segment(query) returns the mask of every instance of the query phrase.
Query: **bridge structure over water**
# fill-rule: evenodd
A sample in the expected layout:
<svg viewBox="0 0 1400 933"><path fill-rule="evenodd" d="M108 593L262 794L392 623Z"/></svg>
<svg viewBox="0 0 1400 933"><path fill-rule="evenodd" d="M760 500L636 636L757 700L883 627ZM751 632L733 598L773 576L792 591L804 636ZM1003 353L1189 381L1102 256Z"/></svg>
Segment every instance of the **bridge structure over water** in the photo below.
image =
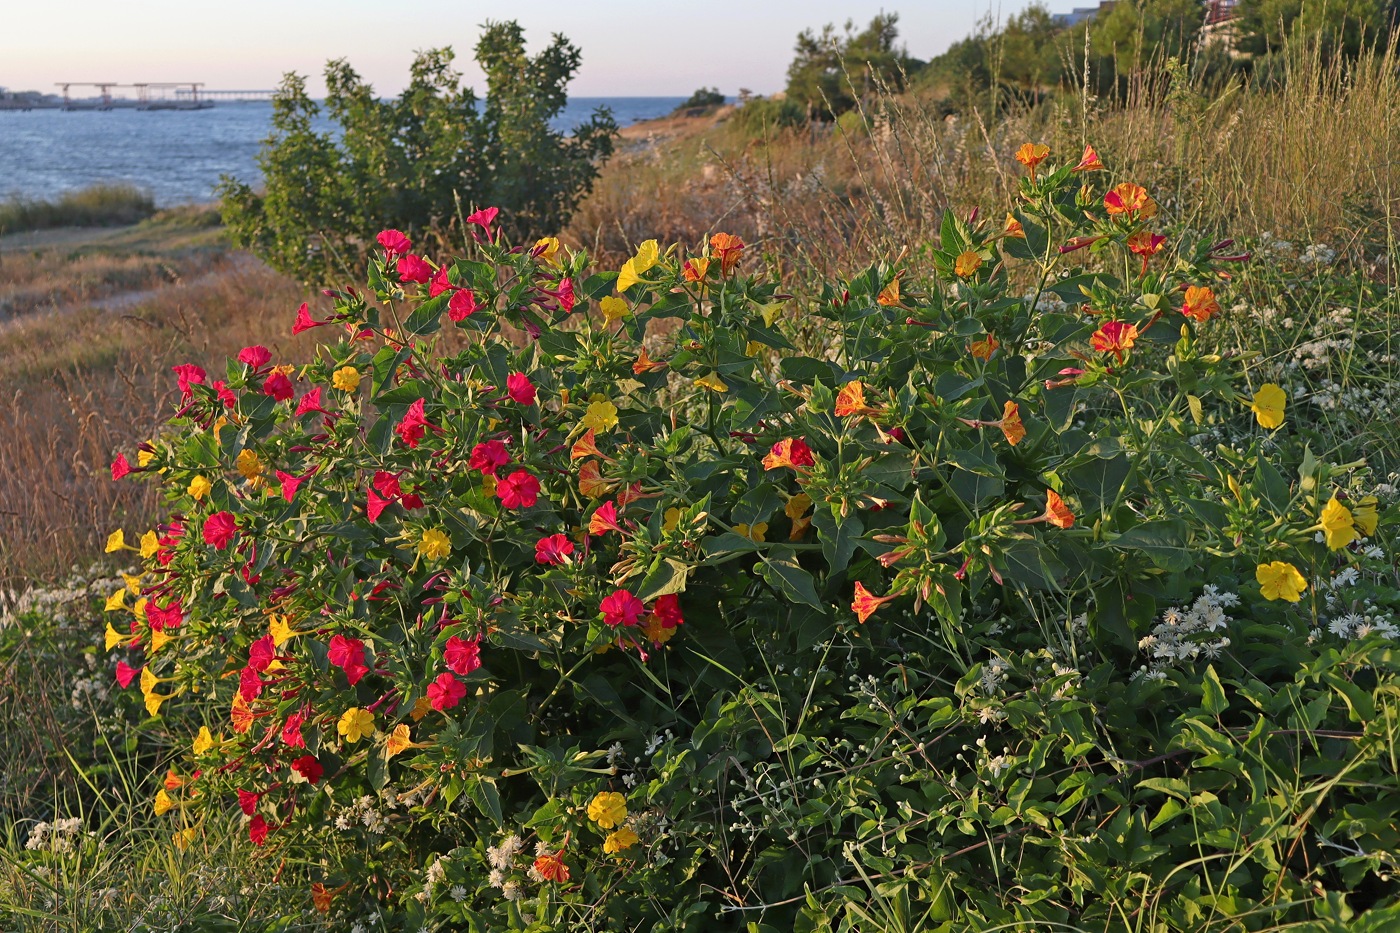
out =
<svg viewBox="0 0 1400 933"><path fill-rule="evenodd" d="M271 90L231 89L207 89L203 82L138 82L129 84L116 82L56 82L55 86L61 89L61 103L55 96L35 97L13 95L16 100L0 103L6 109L60 108L66 110L102 110L125 109L150 110L194 110L211 108L218 102L270 101L275 92ZM96 93L78 97L73 90L92 88Z"/></svg>

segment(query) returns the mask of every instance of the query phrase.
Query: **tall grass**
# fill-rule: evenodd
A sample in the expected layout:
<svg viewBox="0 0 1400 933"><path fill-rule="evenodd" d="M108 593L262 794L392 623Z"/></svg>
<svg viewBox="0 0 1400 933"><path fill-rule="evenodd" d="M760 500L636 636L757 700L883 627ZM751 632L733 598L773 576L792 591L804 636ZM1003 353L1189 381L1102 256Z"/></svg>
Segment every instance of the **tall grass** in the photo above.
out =
<svg viewBox="0 0 1400 933"><path fill-rule="evenodd" d="M134 224L151 216L157 211L150 193L131 184L96 184L60 195L56 201L38 200L16 197L0 202L0 234L64 227L98 227Z"/></svg>

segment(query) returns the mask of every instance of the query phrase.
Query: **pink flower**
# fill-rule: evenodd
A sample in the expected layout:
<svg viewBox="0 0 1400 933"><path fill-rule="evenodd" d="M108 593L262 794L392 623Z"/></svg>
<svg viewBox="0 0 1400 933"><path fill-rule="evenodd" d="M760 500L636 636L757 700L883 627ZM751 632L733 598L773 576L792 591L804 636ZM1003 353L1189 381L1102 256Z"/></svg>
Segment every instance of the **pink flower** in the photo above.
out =
<svg viewBox="0 0 1400 933"><path fill-rule="evenodd" d="M257 846L263 846L269 833L270 829L264 817L260 814L253 817L249 825L248 831L250 840Z"/></svg>
<svg viewBox="0 0 1400 933"><path fill-rule="evenodd" d="M601 601L600 608L606 624L615 627L619 625L635 626L645 613L645 604L628 590L618 589Z"/></svg>
<svg viewBox="0 0 1400 933"><path fill-rule="evenodd" d="M520 405L534 405L537 398L537 390L526 374L517 372L509 375L507 379L507 387L510 398Z"/></svg>
<svg viewBox="0 0 1400 933"><path fill-rule="evenodd" d="M176 373L180 390L182 394L182 399L187 400L192 396L191 386L195 384L204 384L206 380L206 373L204 369L194 364L182 364L172 367L172 371Z"/></svg>
<svg viewBox="0 0 1400 933"><path fill-rule="evenodd" d="M573 284L571 278L565 278L560 281L558 289L555 296L559 302L560 308L565 312L571 312L576 302Z"/></svg>
<svg viewBox="0 0 1400 933"><path fill-rule="evenodd" d="M299 417L308 413L326 413L321 403L322 388L318 386L304 394L299 401L295 411L295 416Z"/></svg>
<svg viewBox="0 0 1400 933"><path fill-rule="evenodd" d="M245 667L240 672L239 692L245 700L250 701L257 698L261 694L263 687L263 682L258 672L250 667Z"/></svg>
<svg viewBox="0 0 1400 933"><path fill-rule="evenodd" d="M154 601L150 602L147 607L147 623L154 630L159 631L178 628L183 623L183 609L180 601L176 599L170 602L163 608L156 605Z"/></svg>
<svg viewBox="0 0 1400 933"><path fill-rule="evenodd" d="M408 237L396 229L385 229L377 235L376 240L381 247L385 249L390 258L407 253L411 249L412 243Z"/></svg>
<svg viewBox="0 0 1400 933"><path fill-rule="evenodd" d="M487 239L491 239L491 225L499 212L498 208L492 207L478 210L470 215L465 219L466 223L480 226L486 235Z"/></svg>
<svg viewBox="0 0 1400 933"><path fill-rule="evenodd" d="M119 684L123 689L127 688L140 671L140 668L132 668L126 661L122 660L118 662L116 669L116 678Z"/></svg>
<svg viewBox="0 0 1400 933"><path fill-rule="evenodd" d="M654 604L652 613L660 622L663 628L674 628L683 623L683 616L680 608L678 595L669 594L658 597Z"/></svg>
<svg viewBox="0 0 1400 933"><path fill-rule="evenodd" d="M371 486L381 495L390 500L399 498L402 493L397 474L380 470L375 473Z"/></svg>
<svg viewBox="0 0 1400 933"><path fill-rule="evenodd" d="M455 290L459 287L451 284L448 278L448 268L445 266L439 268L432 278L429 283L429 297L433 298L449 290Z"/></svg>
<svg viewBox="0 0 1400 933"><path fill-rule="evenodd" d="M297 314L292 330L292 335L297 335L304 331L330 323L330 321L317 321L312 318L309 309L309 305L304 301L298 309Z"/></svg>
<svg viewBox="0 0 1400 933"><path fill-rule="evenodd" d="M536 477L524 470L517 470L498 483L496 493L505 508L511 509L532 507L536 504L541 484Z"/></svg>
<svg viewBox="0 0 1400 933"><path fill-rule="evenodd" d="M429 282L433 274L433 269L423 257L412 255L405 255L397 260L396 267L402 283L408 283L423 284Z"/></svg>
<svg viewBox="0 0 1400 933"><path fill-rule="evenodd" d="M118 480L130 474L132 470L128 461L123 452L117 456L111 466L111 476L113 480Z"/></svg>
<svg viewBox="0 0 1400 933"><path fill-rule="evenodd" d="M456 636L450 636L444 648L444 661L449 668L457 674L464 677L481 667L479 638L475 637L469 640Z"/></svg>
<svg viewBox="0 0 1400 933"><path fill-rule="evenodd" d="M425 399L421 398L410 405L404 417L395 429L406 446L416 448L424 435L424 430L427 424L424 412Z"/></svg>
<svg viewBox="0 0 1400 933"><path fill-rule="evenodd" d="M237 530L233 513L226 511L221 511L208 516L203 525L203 536L206 543L220 550L227 548L230 544Z"/></svg>
<svg viewBox="0 0 1400 933"><path fill-rule="evenodd" d="M243 348L238 355L239 361L244 363L254 370L260 369L268 363L272 357L271 353L265 346L255 345Z"/></svg>
<svg viewBox="0 0 1400 933"><path fill-rule="evenodd" d="M232 408L236 406L237 401L237 397L235 393L227 387L225 381L221 380L217 380L211 385L218 397L226 407Z"/></svg>
<svg viewBox="0 0 1400 933"><path fill-rule="evenodd" d="M267 635L252 643L249 649L248 667L260 673L266 670L274 658L275 652L274 640L271 635Z"/></svg>
<svg viewBox="0 0 1400 933"><path fill-rule="evenodd" d="M305 748L306 744L302 731L302 727L306 718L307 713L300 711L289 716L281 731L281 741L290 748Z"/></svg>
<svg viewBox="0 0 1400 933"><path fill-rule="evenodd" d="M287 375L279 372L274 372L267 377L262 390L264 394L270 396L279 402L292 398L294 394L293 384Z"/></svg>
<svg viewBox="0 0 1400 933"><path fill-rule="evenodd" d="M365 662L365 645L361 640L341 635L334 635L331 640L328 653L328 662L344 670L350 685L354 685L370 670Z"/></svg>
<svg viewBox="0 0 1400 933"><path fill-rule="evenodd" d="M325 772L323 767L315 757L309 754L294 760L291 765L292 770L299 774L311 784L317 784Z"/></svg>
<svg viewBox="0 0 1400 933"><path fill-rule="evenodd" d="M470 468L485 474L496 475L498 469L510 463L510 456L503 442L496 440L476 444L470 453L469 464Z"/></svg>
<svg viewBox="0 0 1400 933"><path fill-rule="evenodd" d="M448 317L455 322L459 322L470 316L480 307L476 302L474 293L469 289L462 288L455 291L448 302Z"/></svg>
<svg viewBox="0 0 1400 933"><path fill-rule="evenodd" d="M537 563L548 565L555 565L564 563L575 550L574 543L563 533L540 538L535 545Z"/></svg>
<svg viewBox="0 0 1400 933"><path fill-rule="evenodd" d="M427 687L427 694L432 708L441 711L455 707L465 695L466 691L465 685L450 673L442 673Z"/></svg>
<svg viewBox="0 0 1400 933"><path fill-rule="evenodd" d="M304 481L305 477L300 477L289 474L281 470L276 470L275 474L281 485L282 495L285 501L292 502L300 485Z"/></svg>

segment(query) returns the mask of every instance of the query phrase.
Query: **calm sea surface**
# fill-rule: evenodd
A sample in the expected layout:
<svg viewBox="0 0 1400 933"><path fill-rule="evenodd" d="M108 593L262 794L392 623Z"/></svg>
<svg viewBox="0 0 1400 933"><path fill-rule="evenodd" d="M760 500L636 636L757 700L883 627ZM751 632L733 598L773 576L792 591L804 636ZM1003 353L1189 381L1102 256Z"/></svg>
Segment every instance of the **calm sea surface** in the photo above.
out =
<svg viewBox="0 0 1400 933"><path fill-rule="evenodd" d="M261 140L269 133L272 105L264 103L226 103L202 111L64 111L58 110L0 111L0 195L44 199L98 182L128 182L151 190L159 206L211 201L213 188L223 173L254 183L260 178L255 160ZM636 98L573 98L554 125L565 133L587 119L596 106L609 106L620 126L667 114L684 100L678 97L644 97ZM330 129L329 120L320 129Z"/></svg>

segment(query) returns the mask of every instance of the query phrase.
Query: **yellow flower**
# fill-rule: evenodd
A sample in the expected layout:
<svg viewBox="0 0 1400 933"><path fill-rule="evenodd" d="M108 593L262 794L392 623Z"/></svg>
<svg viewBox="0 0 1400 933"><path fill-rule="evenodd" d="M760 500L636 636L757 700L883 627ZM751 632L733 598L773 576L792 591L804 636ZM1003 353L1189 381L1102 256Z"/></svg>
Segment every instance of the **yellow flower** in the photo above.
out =
<svg viewBox="0 0 1400 933"><path fill-rule="evenodd" d="M128 592L135 596L140 594L140 584L145 574L130 575L123 572L121 574Z"/></svg>
<svg viewBox="0 0 1400 933"><path fill-rule="evenodd" d="M190 481L187 491L190 496L196 501L202 500L212 489L212 484L207 478L202 475L197 475Z"/></svg>
<svg viewBox="0 0 1400 933"><path fill-rule="evenodd" d="M126 639L126 636L116 631L109 621L104 635L105 650L109 651Z"/></svg>
<svg viewBox="0 0 1400 933"><path fill-rule="evenodd" d="M1306 581L1301 574L1291 563L1275 561L1268 564L1259 564L1256 569L1256 581L1260 584L1262 596L1267 600L1276 600L1281 598L1289 602L1298 602L1307 586Z"/></svg>
<svg viewBox="0 0 1400 933"><path fill-rule="evenodd" d="M764 350L764 344L758 341L749 340L746 344L745 351L745 355L751 358L759 356Z"/></svg>
<svg viewBox="0 0 1400 933"><path fill-rule="evenodd" d="M1250 406L1260 426L1266 429L1275 429L1283 424L1286 401L1286 395L1280 386L1272 383L1265 383L1256 393Z"/></svg>
<svg viewBox="0 0 1400 933"><path fill-rule="evenodd" d="M611 829L621 824L627 818L626 799L621 793L613 792L601 792L595 796L588 806L587 811L588 817L603 829Z"/></svg>
<svg viewBox="0 0 1400 933"><path fill-rule="evenodd" d="M546 262L554 263L555 259L560 247L559 241L557 237L543 237L536 241L533 251L538 258Z"/></svg>
<svg viewBox="0 0 1400 933"><path fill-rule="evenodd" d="M390 758L404 751L411 744L410 729L407 724L400 723L391 732L386 742L386 758Z"/></svg>
<svg viewBox="0 0 1400 933"><path fill-rule="evenodd" d="M769 525L765 522L758 522L751 526L744 523L739 523L734 526L735 533L755 542L764 542L766 539L766 532Z"/></svg>
<svg viewBox="0 0 1400 933"><path fill-rule="evenodd" d="M640 841L636 833L629 828L624 826L612 833L605 839L603 848L606 853L613 854L620 852L636 844Z"/></svg>
<svg viewBox="0 0 1400 933"><path fill-rule="evenodd" d="M135 603L133 607L133 612L136 618L142 622L146 622L146 607L149 601L148 597L141 597Z"/></svg>
<svg viewBox="0 0 1400 933"><path fill-rule="evenodd" d="M125 609L124 599L127 591L125 587L115 591L106 601L104 608L104 612Z"/></svg>
<svg viewBox="0 0 1400 933"><path fill-rule="evenodd" d="M151 629L149 651L153 654L158 651L171 640L171 636L163 630L159 630Z"/></svg>
<svg viewBox="0 0 1400 933"><path fill-rule="evenodd" d="M348 393L354 392L358 389L361 378L359 371L355 367L347 365L336 370L333 375L332 380L333 388Z"/></svg>
<svg viewBox="0 0 1400 933"><path fill-rule="evenodd" d="M787 517L795 521L805 515L808 510L812 507L812 499L805 493L799 493L788 500L784 510Z"/></svg>
<svg viewBox="0 0 1400 933"><path fill-rule="evenodd" d="M604 400L592 402L588 407L580 423L584 428L593 430L597 433L604 433L616 426L618 422L617 409L611 402Z"/></svg>
<svg viewBox="0 0 1400 933"><path fill-rule="evenodd" d="M448 556L451 552L451 542L441 529L434 528L423 532L417 549L419 554L430 560L434 560Z"/></svg>
<svg viewBox="0 0 1400 933"><path fill-rule="evenodd" d="M109 535L104 548L105 553L112 553L127 548L124 538L124 530L118 529Z"/></svg>
<svg viewBox="0 0 1400 933"><path fill-rule="evenodd" d="M163 788L156 793L154 800L154 810L156 815L159 816L164 814L174 807L174 801Z"/></svg>
<svg viewBox="0 0 1400 933"><path fill-rule="evenodd" d="M207 726L202 726L192 744L192 751L195 756L201 756L208 752L213 746L213 738L211 733Z"/></svg>
<svg viewBox="0 0 1400 933"><path fill-rule="evenodd" d="M663 517L663 531L673 531L677 526L681 516L681 510L677 507L671 507L666 510Z"/></svg>
<svg viewBox="0 0 1400 933"><path fill-rule="evenodd" d="M1359 500L1356 507L1352 512L1354 523L1368 536L1373 536L1376 532L1379 520L1378 511L1378 499L1374 496L1368 496Z"/></svg>
<svg viewBox="0 0 1400 933"><path fill-rule="evenodd" d="M368 711L355 707L348 708L337 723L337 732L345 738L348 743L357 743L362 737L373 734L374 729L374 715Z"/></svg>
<svg viewBox="0 0 1400 933"><path fill-rule="evenodd" d="M189 845L193 842L196 837L196 827L190 826L173 833L172 840L177 849L182 852L186 851Z"/></svg>
<svg viewBox="0 0 1400 933"><path fill-rule="evenodd" d="M604 318L605 324L611 324L625 317L630 313L630 309L626 301L616 296L606 296L600 300L600 310Z"/></svg>
<svg viewBox="0 0 1400 933"><path fill-rule="evenodd" d="M615 287L619 293L624 292L629 288L641 281L640 276L656 265L659 259L659 247L657 241L653 239L644 242L639 246L635 255L623 264Z"/></svg>
<svg viewBox="0 0 1400 933"><path fill-rule="evenodd" d="M1324 507L1321 513L1319 523L1325 534L1327 547L1332 550L1340 550L1357 538L1353 514L1333 496Z"/></svg>
<svg viewBox="0 0 1400 933"><path fill-rule="evenodd" d="M162 703L170 697L152 692L145 695L144 700L145 707L149 715L153 717L159 715L159 710Z"/></svg>
<svg viewBox="0 0 1400 933"><path fill-rule="evenodd" d="M421 721L431 709L431 702L427 696L419 697L410 713L411 718L416 722Z"/></svg>
<svg viewBox="0 0 1400 933"><path fill-rule="evenodd" d="M291 638L304 633L295 631L291 627L286 616L282 614L271 614L269 618L268 629L275 647L279 647Z"/></svg>
<svg viewBox="0 0 1400 933"><path fill-rule="evenodd" d="M619 293L625 292L627 289L640 282L640 277L635 267L635 261L632 259L627 259L621 267L615 286Z"/></svg>
<svg viewBox="0 0 1400 933"><path fill-rule="evenodd" d="M138 466L142 467L146 467L155 459L155 451L142 449L138 450L137 457Z"/></svg>
<svg viewBox="0 0 1400 933"><path fill-rule="evenodd" d="M146 532L142 537L140 544L140 554L143 559L148 559L154 556L159 548L159 540L154 530Z"/></svg>
<svg viewBox="0 0 1400 933"><path fill-rule="evenodd" d="M956 259L954 271L959 277L966 278L970 277L976 273L982 264L982 259L976 252L969 250L960 254Z"/></svg>
<svg viewBox="0 0 1400 933"><path fill-rule="evenodd" d="M729 386L721 380L716 372L713 371L708 374L695 380L695 384L715 392L720 393L728 391Z"/></svg>
<svg viewBox="0 0 1400 933"><path fill-rule="evenodd" d="M244 448L236 459L236 467L240 474L250 481L255 479L264 473L265 467L256 451L250 448Z"/></svg>

